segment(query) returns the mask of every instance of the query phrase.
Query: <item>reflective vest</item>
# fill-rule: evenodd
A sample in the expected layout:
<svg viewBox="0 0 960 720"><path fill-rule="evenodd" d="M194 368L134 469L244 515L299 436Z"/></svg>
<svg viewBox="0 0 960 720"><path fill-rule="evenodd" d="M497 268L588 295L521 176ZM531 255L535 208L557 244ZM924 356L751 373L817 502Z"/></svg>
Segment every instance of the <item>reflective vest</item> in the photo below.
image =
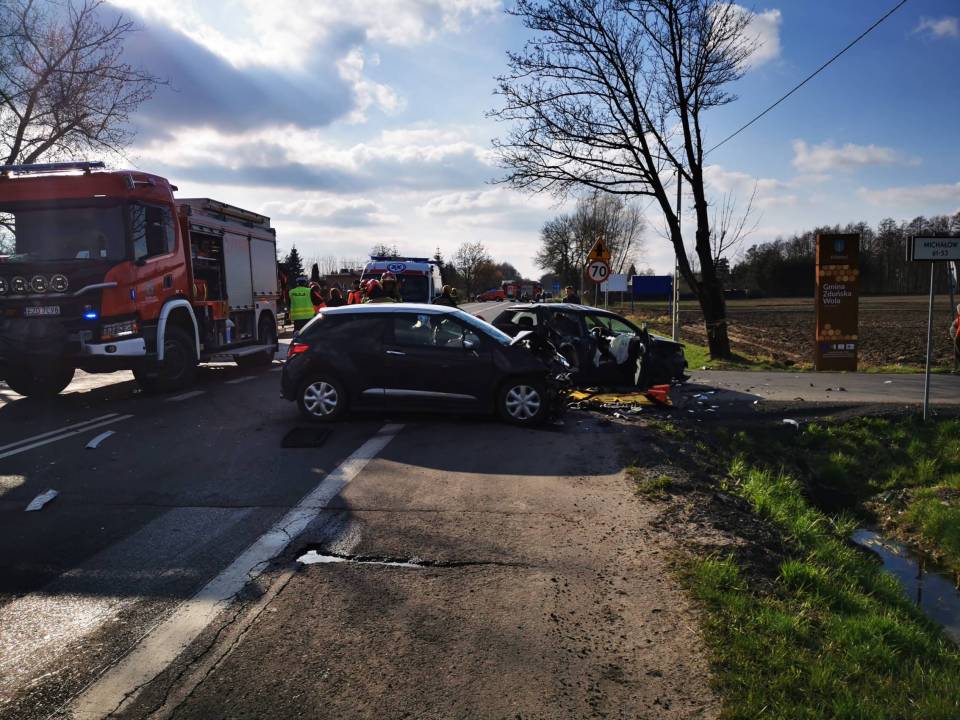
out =
<svg viewBox="0 0 960 720"><path fill-rule="evenodd" d="M312 319L315 314L311 298L310 288L306 287L297 287L290 290L289 294L290 298L290 314L292 321Z"/></svg>

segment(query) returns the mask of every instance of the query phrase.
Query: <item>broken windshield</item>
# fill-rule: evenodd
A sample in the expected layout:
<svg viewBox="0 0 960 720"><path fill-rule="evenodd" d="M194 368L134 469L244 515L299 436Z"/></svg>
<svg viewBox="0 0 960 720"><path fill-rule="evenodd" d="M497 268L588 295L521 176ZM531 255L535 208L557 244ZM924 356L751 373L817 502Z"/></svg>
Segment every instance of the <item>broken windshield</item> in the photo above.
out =
<svg viewBox="0 0 960 720"><path fill-rule="evenodd" d="M58 204L20 203L0 205L0 254L9 254L7 262L41 262L71 260L121 260L125 258L125 223L120 202L104 202L95 204L88 203L71 205Z"/></svg>

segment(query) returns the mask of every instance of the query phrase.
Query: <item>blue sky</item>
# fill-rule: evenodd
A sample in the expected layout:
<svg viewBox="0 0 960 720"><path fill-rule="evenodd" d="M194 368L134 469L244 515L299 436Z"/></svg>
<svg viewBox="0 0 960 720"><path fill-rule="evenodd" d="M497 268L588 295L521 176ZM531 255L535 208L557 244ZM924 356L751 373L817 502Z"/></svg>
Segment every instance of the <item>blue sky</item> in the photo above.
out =
<svg viewBox="0 0 960 720"><path fill-rule="evenodd" d="M448 258L463 240L482 240L497 259L508 260L529 275L540 273L533 263L541 224L566 206L555 198L523 195L489 183L499 174L489 140L506 130L484 116L495 105L493 76L504 69L504 51L522 46L525 30L503 11L502 0L333 0L305 3L295 0L114 0L113 5L135 18L141 29L128 44L128 58L171 81L133 118L140 134L128 154L129 163L168 176L185 194L210 196L271 215L284 251L294 242L307 258L362 259L376 242L395 243L402 253L431 254L438 246ZM743 201L757 185L757 227L748 244L821 224L960 211L960 4L954 0L913 0L780 108L708 157L713 197L732 192ZM739 100L707 116L708 136L718 142L826 59L893 5L895 0L792 0L750 6L763 46L736 90ZM651 211L643 264L662 271L672 267L670 249L656 232L661 220Z"/></svg>

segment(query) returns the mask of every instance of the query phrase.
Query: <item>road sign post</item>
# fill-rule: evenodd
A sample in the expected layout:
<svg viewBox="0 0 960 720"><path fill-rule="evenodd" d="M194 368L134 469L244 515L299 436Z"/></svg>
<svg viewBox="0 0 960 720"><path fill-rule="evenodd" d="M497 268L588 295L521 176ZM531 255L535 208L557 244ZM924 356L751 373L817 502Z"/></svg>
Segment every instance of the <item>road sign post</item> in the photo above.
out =
<svg viewBox="0 0 960 720"><path fill-rule="evenodd" d="M585 270L585 274L588 280L595 283L595 292L599 292L599 287L610 275L610 269L611 251L602 237L597 239L587 256L587 264ZM595 302L599 302L598 301L595 294Z"/></svg>
<svg viewBox="0 0 960 720"><path fill-rule="evenodd" d="M928 416L932 357L933 308L934 296L934 269L936 261L960 261L960 236L939 237L933 236L915 236L908 245L908 260L918 262L930 262L930 277L928 309L927 344L925 366L924 391L922 410L922 417L925 422Z"/></svg>

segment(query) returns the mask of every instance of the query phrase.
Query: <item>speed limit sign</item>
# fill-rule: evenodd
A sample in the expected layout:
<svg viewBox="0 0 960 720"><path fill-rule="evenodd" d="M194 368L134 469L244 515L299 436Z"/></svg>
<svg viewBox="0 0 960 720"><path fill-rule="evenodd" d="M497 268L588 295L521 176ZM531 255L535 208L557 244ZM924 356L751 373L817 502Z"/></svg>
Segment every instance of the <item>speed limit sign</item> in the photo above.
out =
<svg viewBox="0 0 960 720"><path fill-rule="evenodd" d="M605 282L610 274L610 269L607 262L601 260L597 260L591 262L587 267L587 273L588 279L598 284Z"/></svg>

